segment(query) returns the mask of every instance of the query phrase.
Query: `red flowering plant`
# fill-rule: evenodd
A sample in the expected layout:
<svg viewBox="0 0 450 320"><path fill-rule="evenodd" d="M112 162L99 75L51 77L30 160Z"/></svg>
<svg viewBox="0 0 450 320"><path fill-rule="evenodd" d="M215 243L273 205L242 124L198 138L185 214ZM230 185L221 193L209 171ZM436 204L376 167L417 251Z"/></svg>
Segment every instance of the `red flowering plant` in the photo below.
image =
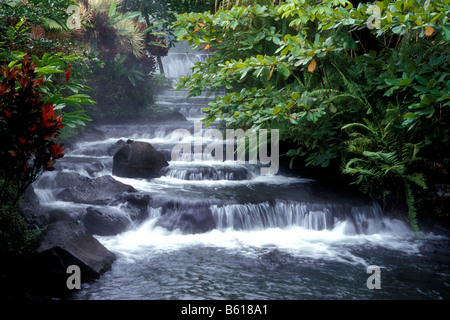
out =
<svg viewBox="0 0 450 320"><path fill-rule="evenodd" d="M43 171L51 169L57 159L63 157L64 148L57 143L57 138L63 126L62 117L55 113L55 106L50 102L46 101L42 94L41 89L44 79L44 75L38 75L36 68L37 63L29 55L25 55L20 64L11 65L4 62L0 65L0 157L1 164L0 169L0 203L16 203L29 185L36 180ZM11 195L7 190L10 185L15 185L15 194Z"/></svg>

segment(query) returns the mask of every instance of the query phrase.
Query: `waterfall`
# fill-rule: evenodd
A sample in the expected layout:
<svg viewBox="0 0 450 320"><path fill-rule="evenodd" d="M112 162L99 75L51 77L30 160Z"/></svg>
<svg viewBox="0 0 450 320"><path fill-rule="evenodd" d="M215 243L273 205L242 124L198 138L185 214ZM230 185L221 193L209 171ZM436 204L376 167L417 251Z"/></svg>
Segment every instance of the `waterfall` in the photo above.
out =
<svg viewBox="0 0 450 320"><path fill-rule="evenodd" d="M383 212L380 207L375 203L371 205L355 206L343 203L339 203L335 204L331 203L319 203L284 201L265 202L252 204L232 204L221 206L215 205L211 207L214 218L216 222L217 229L224 231L229 230L261 230L269 228L280 228L299 227L310 230L331 230L344 224L344 234L350 235L361 234L372 234L386 232L394 232L408 233L408 230L403 223L394 219L383 219Z"/></svg>
<svg viewBox="0 0 450 320"><path fill-rule="evenodd" d="M165 74L167 78L175 80L180 78L186 75L191 72L191 68L198 62L206 62L206 60L210 55L206 53L175 53L169 52L167 56L162 57L162 61L164 69Z"/></svg>
<svg viewBox="0 0 450 320"><path fill-rule="evenodd" d="M78 142L70 146L65 157L57 161L54 172L46 172L34 186L38 198L46 207L65 210L81 223L88 207L111 213L119 212L133 218L133 224L125 231L114 236L96 236L99 241L119 256L110 274L75 294L77 299L184 299L247 299L292 299L329 298L346 299L404 297L412 292L416 298L445 296L448 291L448 267L421 261L410 269L420 275L425 274L439 289L419 292L420 283L411 285L408 277L396 279L395 270L405 271L412 255L415 260L420 256L417 242L407 223L387 213L376 203L326 187L315 181L282 173L275 175L260 175L260 164L241 163L198 157L211 141L195 135L194 125L203 116L202 109L216 97L202 95L187 100L188 90L175 91L171 88L159 93L155 103L181 113L188 119L135 125L117 124L98 125L97 129L104 133L104 138ZM151 143L164 156L170 165L161 170L162 177L150 179L123 178L111 175L115 148L129 139ZM195 62L205 62L209 54L202 52L186 52L182 49L169 52L163 62L167 77L173 79L186 75ZM386 280L380 292L369 291L366 286L366 266L378 263L383 269L383 279L395 279L390 290ZM92 200L83 190L95 180L130 185L134 191L108 195L108 186L93 184L101 190L90 189L97 198ZM171 150L181 142L192 143L192 160L173 161ZM186 135L181 137L173 132L181 128ZM72 193L79 193L78 197L66 197Z"/></svg>

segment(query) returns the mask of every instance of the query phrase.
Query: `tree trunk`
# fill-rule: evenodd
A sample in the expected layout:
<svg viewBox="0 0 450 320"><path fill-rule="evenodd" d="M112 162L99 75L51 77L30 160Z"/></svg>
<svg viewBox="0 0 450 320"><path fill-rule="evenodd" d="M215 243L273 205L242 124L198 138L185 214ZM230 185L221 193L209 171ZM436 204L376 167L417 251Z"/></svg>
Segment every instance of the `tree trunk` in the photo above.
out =
<svg viewBox="0 0 450 320"><path fill-rule="evenodd" d="M157 57L157 61L159 66L160 74L164 74L164 69L161 57L159 54Z"/></svg>

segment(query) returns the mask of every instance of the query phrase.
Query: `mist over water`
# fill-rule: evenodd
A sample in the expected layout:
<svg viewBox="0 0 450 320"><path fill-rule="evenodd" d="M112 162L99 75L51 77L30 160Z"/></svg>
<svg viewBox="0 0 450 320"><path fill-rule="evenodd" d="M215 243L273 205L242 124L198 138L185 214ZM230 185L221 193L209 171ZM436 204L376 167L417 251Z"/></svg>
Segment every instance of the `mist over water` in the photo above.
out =
<svg viewBox="0 0 450 320"><path fill-rule="evenodd" d="M359 299L448 299L450 280L447 260L421 253L422 244L445 240L444 236L423 232L421 240L417 240L407 223L383 211L378 204L329 189L312 180L280 173L276 175L260 175L260 165L196 158L193 153L193 161L174 161L170 159L171 149L181 141L173 136L173 131L182 128L192 133L184 141L194 143L194 123L201 115L201 108L207 104L208 98L201 97L193 102L184 99L188 92L168 90L160 95L158 102L184 114L189 121L151 123L144 125L102 125L97 128L105 134L106 139L77 143L58 163L58 171L45 173L36 184L35 190L42 205L72 212L75 219L82 219L87 207L110 208L119 214L128 215L122 204L95 205L63 201L57 197L73 173L91 179L112 175L112 156L109 148L121 139L148 142L165 155L169 163L161 177L152 179L135 179L112 176L116 180L133 187L140 193L148 195L153 199L147 208L148 217L141 223L134 224L126 231L115 236L94 236L118 257L112 269L95 282L83 284L82 289L72 294L71 299ZM160 225L161 218L185 212L193 213L211 212L216 227L206 232L192 232L175 228L171 230ZM187 63L178 54L170 55L164 63L166 72L173 77L179 77ZM366 271L369 265L378 265L381 269L382 288L378 290L367 289L366 282L369 275ZM58 179L58 175L66 175L67 179ZM167 220L175 225L180 221ZM190 56L194 60L204 57Z"/></svg>

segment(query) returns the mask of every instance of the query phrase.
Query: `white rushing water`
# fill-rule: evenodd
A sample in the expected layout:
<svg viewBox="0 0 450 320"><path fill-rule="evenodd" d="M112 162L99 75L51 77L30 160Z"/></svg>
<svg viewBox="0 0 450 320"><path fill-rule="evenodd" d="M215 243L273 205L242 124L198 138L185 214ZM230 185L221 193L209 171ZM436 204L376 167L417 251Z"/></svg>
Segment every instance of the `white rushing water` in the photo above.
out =
<svg viewBox="0 0 450 320"><path fill-rule="evenodd" d="M148 214L144 221L132 223L126 231L114 236L94 236L118 257L111 271L94 284L89 284L75 295L75 299L296 299L309 298L427 298L438 299L448 297L449 276L445 265L427 261L420 252L419 248L423 241L432 241L444 238L430 233L423 233L421 242L417 240L408 223L383 211L376 203L326 188L312 180L281 173L274 175L260 175L260 166L232 161L214 161L194 153L191 161L171 161L170 154L174 145L181 143L206 145L210 140L194 135L194 119L199 119L205 96L191 103L183 100L187 92L170 91L160 94L159 103L183 113L189 121L170 122L131 126L121 125L105 125L97 128L107 137L97 141L81 142L72 146L66 156L58 162L58 170L46 173L36 184L35 191L42 205L65 210L81 223L87 208L94 207L130 217L128 203L90 203L63 201L59 195L80 182L107 176L134 188L138 194L148 195L151 199L146 209ZM150 179L125 178L112 175L112 148L120 139L124 144L128 139L150 143L168 158L169 166L163 169L161 177ZM194 61L202 61L207 58L201 55L193 56L170 55L166 58L166 73L178 78ZM367 278L366 267L379 264L386 276L381 294L368 290L365 284ZM177 228L193 221L202 221L205 217L213 220L214 227L198 232ZM192 133L184 137L174 134L178 128ZM427 280L425 284L418 280L417 272Z"/></svg>

